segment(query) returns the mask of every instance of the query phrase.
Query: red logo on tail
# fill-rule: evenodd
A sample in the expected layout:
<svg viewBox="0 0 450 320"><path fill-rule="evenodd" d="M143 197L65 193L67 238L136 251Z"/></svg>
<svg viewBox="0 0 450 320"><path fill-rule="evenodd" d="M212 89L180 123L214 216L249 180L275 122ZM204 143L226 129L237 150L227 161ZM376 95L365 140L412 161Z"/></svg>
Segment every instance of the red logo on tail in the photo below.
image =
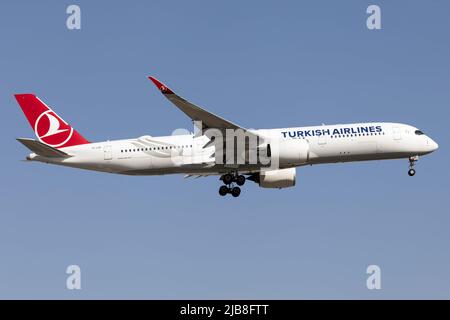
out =
<svg viewBox="0 0 450 320"><path fill-rule="evenodd" d="M43 102L33 94L17 94L15 96L21 108L39 140L44 143L57 148L61 148L90 143L82 136Z"/></svg>
<svg viewBox="0 0 450 320"><path fill-rule="evenodd" d="M73 128L61 119L51 110L47 110L38 117L36 121L34 130L38 138L43 142L51 146L55 147L59 147L65 144L69 141L73 134Z"/></svg>

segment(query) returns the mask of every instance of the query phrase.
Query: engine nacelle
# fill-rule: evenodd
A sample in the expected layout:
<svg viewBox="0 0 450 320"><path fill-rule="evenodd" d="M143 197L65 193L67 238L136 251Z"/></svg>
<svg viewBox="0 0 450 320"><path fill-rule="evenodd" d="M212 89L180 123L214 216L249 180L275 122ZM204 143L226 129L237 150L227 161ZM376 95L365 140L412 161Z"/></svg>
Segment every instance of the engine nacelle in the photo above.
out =
<svg viewBox="0 0 450 320"><path fill-rule="evenodd" d="M270 143L271 157L272 164L277 160L280 167L294 165L300 165L306 163L309 159L309 144L306 140L298 139L282 139L278 141L278 144Z"/></svg>
<svg viewBox="0 0 450 320"><path fill-rule="evenodd" d="M261 171L259 174L259 186L265 188L280 188L278 189L284 188L291 187L295 186L296 178L296 168L288 168L286 169L282 169L266 171Z"/></svg>

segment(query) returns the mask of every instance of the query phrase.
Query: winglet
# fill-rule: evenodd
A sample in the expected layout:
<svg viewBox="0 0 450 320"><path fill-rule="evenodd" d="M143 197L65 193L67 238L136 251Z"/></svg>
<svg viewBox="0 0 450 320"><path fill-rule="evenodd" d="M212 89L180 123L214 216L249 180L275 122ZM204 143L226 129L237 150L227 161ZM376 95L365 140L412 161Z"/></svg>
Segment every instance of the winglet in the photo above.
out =
<svg viewBox="0 0 450 320"><path fill-rule="evenodd" d="M159 81L159 80L152 76L147 77L152 81L161 92L161 93L166 94L174 94L174 92L165 85Z"/></svg>

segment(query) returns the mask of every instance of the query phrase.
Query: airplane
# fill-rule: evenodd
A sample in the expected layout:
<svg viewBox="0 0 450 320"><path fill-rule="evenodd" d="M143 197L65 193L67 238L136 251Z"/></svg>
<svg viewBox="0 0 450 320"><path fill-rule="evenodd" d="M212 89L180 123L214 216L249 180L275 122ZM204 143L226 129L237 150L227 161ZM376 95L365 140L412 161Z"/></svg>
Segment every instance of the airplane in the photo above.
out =
<svg viewBox="0 0 450 320"><path fill-rule="evenodd" d="M148 77L164 96L190 118L196 125L197 133L154 137L146 135L137 138L99 142L90 142L59 116L34 94L16 94L15 97L38 139L18 138L19 142L32 151L25 160L103 172L128 175L150 175L183 174L187 177L218 176L223 183L218 190L222 197L229 194L237 198L241 192L241 188L247 180L257 183L260 187L281 189L296 186L296 167L310 165L360 161L394 159L409 159L409 176L415 176L414 166L420 156L428 154L438 149L438 144L416 127L402 123L380 122L327 125L271 129L247 129L214 114L190 102L178 95L154 77ZM246 137L243 143L239 144L233 132L239 132Z"/></svg>

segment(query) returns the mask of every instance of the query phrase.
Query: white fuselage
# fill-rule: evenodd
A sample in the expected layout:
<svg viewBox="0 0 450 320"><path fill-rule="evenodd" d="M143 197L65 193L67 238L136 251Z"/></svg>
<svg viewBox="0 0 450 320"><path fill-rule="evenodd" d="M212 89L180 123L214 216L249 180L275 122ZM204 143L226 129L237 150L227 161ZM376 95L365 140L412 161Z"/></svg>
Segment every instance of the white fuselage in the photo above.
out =
<svg viewBox="0 0 450 320"><path fill-rule="evenodd" d="M86 144L60 149L72 156L67 158L48 158L33 154L27 157L28 160L38 161L60 165L91 170L121 174L138 175L154 175L182 173L187 174L221 174L230 170L222 165L217 165L214 161L214 147L203 148L210 141L206 136L182 135L156 137L144 136L140 138L110 141ZM275 129L253 130L257 134L271 139L294 140L309 146L306 160L301 163L291 165L287 167L316 164L372 160L407 158L427 154L437 149L438 145L431 138L409 125L394 123L355 123L357 124L329 125ZM239 165L238 172L249 173L259 170L257 165Z"/></svg>

